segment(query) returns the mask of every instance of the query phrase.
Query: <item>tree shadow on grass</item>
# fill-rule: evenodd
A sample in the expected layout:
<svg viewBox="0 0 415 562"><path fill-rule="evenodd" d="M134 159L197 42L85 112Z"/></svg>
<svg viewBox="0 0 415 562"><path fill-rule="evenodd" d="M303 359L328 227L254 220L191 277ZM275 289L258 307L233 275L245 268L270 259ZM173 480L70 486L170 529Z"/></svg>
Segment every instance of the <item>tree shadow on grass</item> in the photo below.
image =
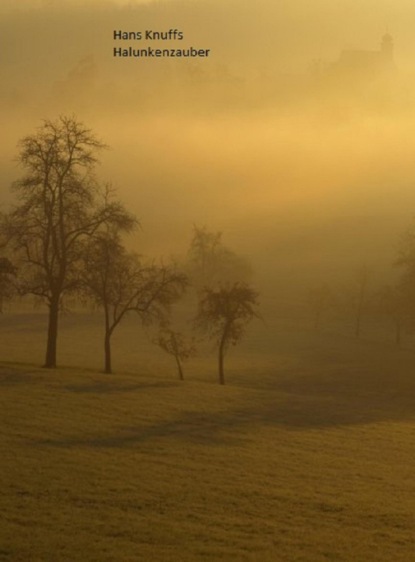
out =
<svg viewBox="0 0 415 562"><path fill-rule="evenodd" d="M164 388L172 388L178 386L179 383L172 381L146 381L135 383L122 383L113 380L109 381L95 381L88 384L83 383L81 384L74 384L66 385L63 387L66 391L81 394L107 394L127 392L138 391L149 388L153 388L157 389Z"/></svg>
<svg viewBox="0 0 415 562"><path fill-rule="evenodd" d="M246 379L229 376L229 387L235 381L238 387L238 403L227 410L218 412L215 400L211 399L210 411L199 412L184 406L182 412L173 414L171 419L150 425L141 425L102 432L89 436L84 434L55 439L37 441L38 445L62 447L119 448L128 448L163 440L173 440L202 445L228 445L246 440L252 431L262 427L270 427L296 431L327 429L370 424L410 421L415 420L415 357L413 353L368 345L363 342L345 342L332 341L335 345L324 347L327 339L318 346L315 340L302 354L297 354L298 346L294 350L295 361L288 366L281 366L263 373L263 379L250 374ZM120 392L137 392L137 399L142 388L174 387L183 384L176 381L127 381L120 383L110 379L73 384L64 387L68 392L98 394Z"/></svg>
<svg viewBox="0 0 415 562"><path fill-rule="evenodd" d="M149 426L132 426L123 428L110 434L80 435L64 438L39 440L36 445L73 448L83 447L95 449L115 448L117 449L132 448L148 444L160 446L164 443L172 441L195 445L218 446L241 445L248 439L252 431L256 431L260 428L271 427L294 431L321 430L348 426L407 420L415 420L415 399L408 396L406 400L397 396L387 402L376 398L346 397L342 400L338 397L306 397L286 394L276 396L275 400L269 399L225 412L200 413L196 412L184 412L174 419Z"/></svg>
<svg viewBox="0 0 415 562"><path fill-rule="evenodd" d="M226 446L232 443L242 442L243 438L233 435L224 430L240 427L243 423L221 417L185 413L174 420L162 422L151 426L129 426L110 434L84 435L76 435L68 437L55 439L46 439L31 441L32 444L47 446L69 448L76 448L83 447L95 449L115 448L116 449L131 448L149 443L162 445L164 440L175 441L181 441L192 444Z"/></svg>
<svg viewBox="0 0 415 562"><path fill-rule="evenodd" d="M117 380L117 375L109 375L105 374L97 375L94 373L96 380L84 379L80 382L62 385L61 387L68 392L78 394L107 394L138 391L149 388L161 389L162 388L172 388L180 386L181 382L174 380L150 380L148 379L140 380L138 376L134 382L122 380ZM29 366L22 364L18 369L14 363L12 367L0 365L0 387L5 387L14 386L22 384L38 384L48 379L48 374L57 375L53 380L54 384L59 380L60 374L56 374L53 370L43 369L39 367L35 367L32 373Z"/></svg>
<svg viewBox="0 0 415 562"><path fill-rule="evenodd" d="M31 377L30 373L22 372L12 368L5 368L1 367L0 374L0 387L8 387L22 384L26 384L30 382L32 377Z"/></svg>
<svg viewBox="0 0 415 562"><path fill-rule="evenodd" d="M387 401L376 397L345 397L341 399L337 397L318 398L314 397L296 397L292 396L281 402L264 404L261 414L262 423L268 425L276 425L290 429L310 430L315 429L326 429L345 426L364 425L382 422L410 421L415 419L415 403L414 399L395 398Z"/></svg>

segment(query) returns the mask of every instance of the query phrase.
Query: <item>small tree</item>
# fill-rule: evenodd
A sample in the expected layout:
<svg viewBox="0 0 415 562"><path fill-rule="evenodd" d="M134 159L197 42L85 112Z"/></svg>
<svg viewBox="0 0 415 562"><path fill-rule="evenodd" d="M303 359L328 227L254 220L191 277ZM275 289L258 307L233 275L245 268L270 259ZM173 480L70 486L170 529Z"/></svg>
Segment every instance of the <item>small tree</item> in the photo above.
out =
<svg viewBox="0 0 415 562"><path fill-rule="evenodd" d="M393 323L395 331L395 342L397 346L401 345L403 332L411 330L413 326L413 319L411 322L411 318L415 309L415 287L408 277L408 275L403 275L397 284L393 285L387 285L379 290L375 297L375 308L376 312L388 317Z"/></svg>
<svg viewBox="0 0 415 562"><path fill-rule="evenodd" d="M248 279L251 274L251 268L249 263L242 257L238 255L223 244L221 232L210 232L207 227L200 227L194 226L193 235L188 252L187 261L187 267L192 284L200 291L206 286L211 287L216 286L221 283L232 283L239 279Z"/></svg>
<svg viewBox="0 0 415 562"><path fill-rule="evenodd" d="M112 231L95 237L91 242L86 253L83 277L84 289L87 295L93 299L97 305L103 309L105 325L104 336L104 369L106 373L112 373L111 344L111 338L116 328L128 313L135 312L145 325L157 320L162 321L165 317L171 304L178 300L186 285L186 277L172 266L158 265L144 265L136 254L127 252L121 242L120 238L116 232Z"/></svg>
<svg viewBox="0 0 415 562"><path fill-rule="evenodd" d="M205 288L199 302L199 308L195 324L217 341L218 349L218 357L219 379L220 384L225 384L224 367L224 360L225 354L230 345L236 345L242 336L246 326L257 314L256 312L258 293L247 284L237 282L231 285L222 286L218 289Z"/></svg>
<svg viewBox="0 0 415 562"><path fill-rule="evenodd" d="M163 351L174 357L177 366L179 378L180 380L184 380L184 376L183 372L182 363L196 354L196 349L193 340L190 342L187 341L184 335L169 328L163 328L160 332L155 342Z"/></svg>

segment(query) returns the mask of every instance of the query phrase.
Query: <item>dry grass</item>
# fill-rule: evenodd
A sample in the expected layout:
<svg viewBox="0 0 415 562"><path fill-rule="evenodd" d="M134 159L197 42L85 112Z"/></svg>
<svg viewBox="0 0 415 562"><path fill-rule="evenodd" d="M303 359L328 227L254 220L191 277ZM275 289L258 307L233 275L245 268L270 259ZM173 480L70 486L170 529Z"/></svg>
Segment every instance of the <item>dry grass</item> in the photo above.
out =
<svg viewBox="0 0 415 562"><path fill-rule="evenodd" d="M201 561L344 561L409 562L414 559L415 491L413 443L415 439L415 357L413 353L337 337L260 328L229 359L228 386L217 386L213 363L207 355L188 365L185 383L176 382L173 363L149 349L140 335L130 355L125 351L133 336L132 326L127 323L117 340L117 363L124 371L111 377L92 370L92 365L99 365L99 333L85 318L81 324L69 319L63 327L61 352L66 364L88 365L86 371L71 367L50 371L17 362L37 361L36 348L43 342L36 319L26 323L14 315L0 345L2 356L14 362L0 367L1 468L0 473L0 560L17 562L134 561L180 562Z"/></svg>

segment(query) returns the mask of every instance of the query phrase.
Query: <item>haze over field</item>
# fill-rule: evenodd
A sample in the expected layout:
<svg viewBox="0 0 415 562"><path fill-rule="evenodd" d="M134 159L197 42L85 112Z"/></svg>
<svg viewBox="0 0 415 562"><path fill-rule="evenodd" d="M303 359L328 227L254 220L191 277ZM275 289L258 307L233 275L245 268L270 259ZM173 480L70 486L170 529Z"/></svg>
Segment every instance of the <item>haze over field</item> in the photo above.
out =
<svg viewBox="0 0 415 562"><path fill-rule="evenodd" d="M415 229L401 246L401 268L395 267L400 239L415 217L415 5L413 0L103 0L0 0L0 122L0 425L1 491L0 560L12 562L75 562L140 560L166 562L222 561L407 562L414 553L415 320ZM151 58L114 56L114 48L210 50L205 58ZM182 41L116 40L113 31L146 32L183 33ZM105 196L107 182L118 189L115 199ZM102 182L97 190L90 169Z"/></svg>
<svg viewBox="0 0 415 562"><path fill-rule="evenodd" d="M20 173L13 162L18 139L34 130L42 118L53 118L60 114L74 114L92 128L112 149L102 154L101 176L118 187L120 196L138 215L143 225L138 250L160 255L185 252L193 222L224 231L229 244L240 252L251 255L260 276L267 277L273 267L294 267L296 274L312 262L347 269L363 260L386 266L394 259L397 236L409 225L415 208L414 125L415 6L410 2L329 0L251 3L231 1L116 1L80 3L74 0L58 4L46 1L19 3L3 2L0 47L5 54L0 92L3 132L1 142L1 199L10 201L9 185ZM168 46L211 48L211 56L204 60L154 59L121 59L113 57L113 30L182 29L185 40ZM336 72L335 67L345 49L380 53L382 37L387 32L394 36L393 70L374 75L371 68Z"/></svg>

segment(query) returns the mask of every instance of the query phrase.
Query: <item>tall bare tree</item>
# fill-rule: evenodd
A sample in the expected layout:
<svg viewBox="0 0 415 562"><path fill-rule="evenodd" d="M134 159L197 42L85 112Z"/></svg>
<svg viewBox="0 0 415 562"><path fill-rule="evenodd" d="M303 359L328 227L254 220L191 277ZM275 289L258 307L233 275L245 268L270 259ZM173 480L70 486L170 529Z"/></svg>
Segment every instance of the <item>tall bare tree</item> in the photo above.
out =
<svg viewBox="0 0 415 562"><path fill-rule="evenodd" d="M104 146L91 131L73 117L62 116L55 121L44 121L35 133L20 140L19 162L24 171L24 176L13 185L19 201L10 212L2 217L2 233L19 257L19 284L21 293L32 293L48 304L48 324L45 367L51 368L56 367L59 312L63 296L76 290L79 286L81 259L86 240L104 225L115 224L120 228L128 230L134 226L135 221L119 202L111 201L106 191L100 188L94 174L98 153Z"/></svg>
<svg viewBox="0 0 415 562"><path fill-rule="evenodd" d="M196 318L196 325L204 331L212 338L216 340L218 347L219 384L225 384L224 367L224 360L225 354L230 345L236 345L242 336L246 326L257 314L256 310L258 303L258 293L245 283L234 282L235 284L222 286L218 289L206 288L202 293Z"/></svg>
<svg viewBox="0 0 415 562"><path fill-rule="evenodd" d="M160 322L164 321L169 310L170 305L179 299L187 283L186 277L173 266L158 265L152 264L144 265L137 255L126 251L117 233L113 231L94 236L85 255L85 265L83 269L83 282L87 293L104 312L105 329L104 334L104 369L106 373L112 373L111 338L114 331L126 315L132 312L136 313L144 324L148 324L156 320Z"/></svg>

